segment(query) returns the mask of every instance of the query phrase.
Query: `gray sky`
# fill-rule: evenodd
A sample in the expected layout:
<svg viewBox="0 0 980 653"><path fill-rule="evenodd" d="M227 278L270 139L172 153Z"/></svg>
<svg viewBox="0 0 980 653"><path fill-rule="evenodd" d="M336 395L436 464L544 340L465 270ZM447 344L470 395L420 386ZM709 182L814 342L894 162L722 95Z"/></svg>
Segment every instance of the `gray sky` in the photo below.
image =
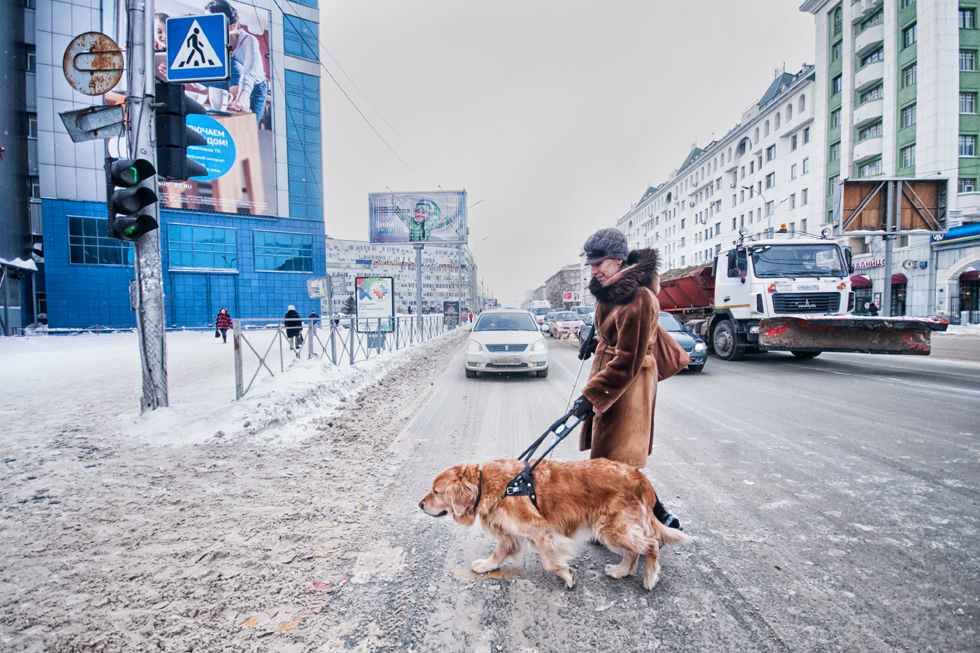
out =
<svg viewBox="0 0 980 653"><path fill-rule="evenodd" d="M368 239L368 192L466 189L469 193L470 240L483 280L504 305L516 304L562 266L576 261L581 244L594 230L612 225L638 201L649 184L661 184L686 156L695 140L702 147L737 124L743 110L760 98L779 67L793 73L814 60L814 17L800 12L796 0L611 0L588 2L573 0L346 0L322 0L320 37L330 56L323 56L327 68L384 139L379 138L326 74L323 81L324 199L327 235L338 238Z"/></svg>

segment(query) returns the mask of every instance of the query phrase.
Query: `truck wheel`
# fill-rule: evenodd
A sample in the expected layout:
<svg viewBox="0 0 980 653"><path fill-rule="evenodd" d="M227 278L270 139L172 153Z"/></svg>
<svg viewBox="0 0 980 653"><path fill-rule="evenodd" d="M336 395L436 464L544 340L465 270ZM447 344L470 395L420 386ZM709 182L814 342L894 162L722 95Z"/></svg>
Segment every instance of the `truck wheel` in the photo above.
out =
<svg viewBox="0 0 980 653"><path fill-rule="evenodd" d="M792 351L793 356L799 359L811 359L819 356L821 352L803 351Z"/></svg>
<svg viewBox="0 0 980 653"><path fill-rule="evenodd" d="M715 328L713 336L713 347L716 354L719 358L729 361L736 361L741 359L744 355L746 346L738 343L737 337L734 326L730 320L723 321Z"/></svg>

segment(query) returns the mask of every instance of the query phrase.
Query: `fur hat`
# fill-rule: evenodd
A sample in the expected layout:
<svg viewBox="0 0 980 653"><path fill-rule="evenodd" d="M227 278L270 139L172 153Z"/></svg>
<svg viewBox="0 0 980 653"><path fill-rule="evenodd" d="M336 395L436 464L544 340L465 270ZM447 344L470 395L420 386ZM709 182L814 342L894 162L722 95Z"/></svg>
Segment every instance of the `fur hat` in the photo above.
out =
<svg viewBox="0 0 980 653"><path fill-rule="evenodd" d="M295 311L295 309L294 305L289 305L287 310L290 311Z"/></svg>
<svg viewBox="0 0 980 653"><path fill-rule="evenodd" d="M586 265L594 265L607 258L612 258L625 261L629 254L629 250L627 238L620 230L613 228L605 228L598 231L588 238L583 247L586 257Z"/></svg>

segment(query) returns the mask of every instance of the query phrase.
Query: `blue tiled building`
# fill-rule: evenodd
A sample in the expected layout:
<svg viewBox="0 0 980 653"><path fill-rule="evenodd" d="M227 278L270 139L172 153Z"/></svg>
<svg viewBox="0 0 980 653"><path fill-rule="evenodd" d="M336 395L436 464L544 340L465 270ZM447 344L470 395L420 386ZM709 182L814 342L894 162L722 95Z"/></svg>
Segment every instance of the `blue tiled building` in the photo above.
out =
<svg viewBox="0 0 980 653"><path fill-rule="evenodd" d="M252 90L243 107L235 108L232 92L197 88L215 125L226 130L236 144L233 168L218 179L172 185L160 192L160 238L167 327L212 326L218 309L226 306L234 318L281 317L291 303L303 316L320 309L320 300L307 297L307 279L326 275L321 159L320 66L317 60L319 13L314 0L297 3L257 0L246 3L229 0L242 43L254 45ZM133 245L108 238L103 161L114 145L103 140L72 144L58 114L105 101L80 94L68 85L61 70L62 53L74 34L96 30L112 35L122 19L123 0L68 0L70 21L52 0L37 0L36 9L27 11L25 39L34 58L35 76L28 75L28 95L35 99L36 113L29 113L34 135L31 175L32 209L38 216L36 239L43 239L44 261L38 274L39 312L47 314L49 327L132 327L137 323L130 305L129 285L135 274ZM178 10L186 10L176 0L156 0L156 11L166 13L168 1ZM206 0L189 0L205 14ZM238 88L245 89L245 74Z"/></svg>

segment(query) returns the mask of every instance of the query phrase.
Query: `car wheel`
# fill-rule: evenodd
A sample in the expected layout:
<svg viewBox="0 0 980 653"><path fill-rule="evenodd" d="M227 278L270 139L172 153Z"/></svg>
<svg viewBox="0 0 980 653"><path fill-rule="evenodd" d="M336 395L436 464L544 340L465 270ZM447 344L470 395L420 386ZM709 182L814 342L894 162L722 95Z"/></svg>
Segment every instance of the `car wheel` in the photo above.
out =
<svg viewBox="0 0 980 653"><path fill-rule="evenodd" d="M548 368L546 368L542 370L537 370L536 373L537 377L542 378L547 377L548 375Z"/></svg>
<svg viewBox="0 0 980 653"><path fill-rule="evenodd" d="M465 374L467 378L473 378L477 377L477 373L475 370L465 369Z"/></svg>
<svg viewBox="0 0 980 653"><path fill-rule="evenodd" d="M799 359L811 359L819 356L821 352L803 351L792 351L793 356Z"/></svg>
<svg viewBox="0 0 980 653"><path fill-rule="evenodd" d="M692 364L687 367L688 370L695 373L699 373L703 371L705 364L704 363L700 364Z"/></svg>
<svg viewBox="0 0 980 653"><path fill-rule="evenodd" d="M737 336L734 326L730 320L723 320L715 329L713 336L713 342L715 353L722 359L728 361L736 361L741 359L744 355L746 346L738 343Z"/></svg>

